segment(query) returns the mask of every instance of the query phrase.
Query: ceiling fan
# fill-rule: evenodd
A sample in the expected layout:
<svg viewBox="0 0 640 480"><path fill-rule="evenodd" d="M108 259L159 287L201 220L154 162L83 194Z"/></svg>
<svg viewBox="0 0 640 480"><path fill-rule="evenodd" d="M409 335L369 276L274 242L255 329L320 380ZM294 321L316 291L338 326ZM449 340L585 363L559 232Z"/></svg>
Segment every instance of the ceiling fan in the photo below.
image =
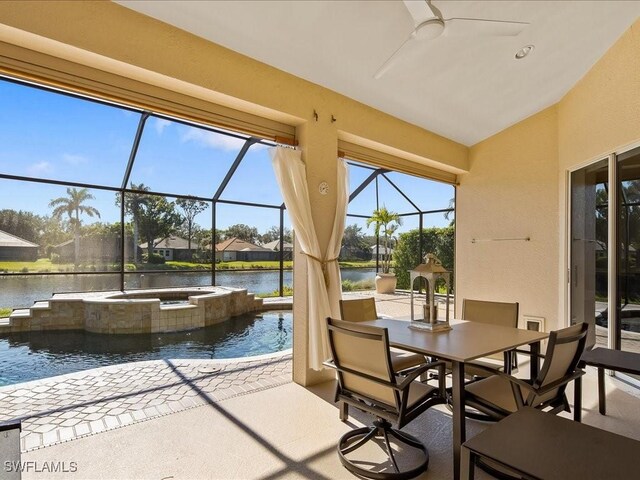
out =
<svg viewBox="0 0 640 480"><path fill-rule="evenodd" d="M442 35L449 36L475 35L496 36L517 36L529 23L521 22L485 19L456 17L445 19L439 9L429 0L420 1L410 0L402 0L414 20L414 28L408 37L381 66L374 75L375 80L381 78L395 63L401 56L406 46L413 42L426 42Z"/></svg>

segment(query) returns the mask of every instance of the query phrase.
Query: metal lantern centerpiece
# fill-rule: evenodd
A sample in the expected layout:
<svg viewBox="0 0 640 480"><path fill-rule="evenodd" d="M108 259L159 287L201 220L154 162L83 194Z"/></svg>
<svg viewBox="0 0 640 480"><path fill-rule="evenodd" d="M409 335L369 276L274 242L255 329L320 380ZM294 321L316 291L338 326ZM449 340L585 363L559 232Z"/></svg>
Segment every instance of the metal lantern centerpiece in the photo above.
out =
<svg viewBox="0 0 640 480"><path fill-rule="evenodd" d="M445 269L435 255L430 253L425 256L425 263L419 265L410 271L411 319L410 328L417 328L422 330L435 331L449 330L451 328L449 324L449 308L450 272ZM421 277L427 281L426 294L426 302L423 306L423 319L416 319L414 312L414 283L415 279ZM437 317L438 311L435 301L435 291L436 283L439 279L443 279L446 285L446 316L444 321L438 321Z"/></svg>

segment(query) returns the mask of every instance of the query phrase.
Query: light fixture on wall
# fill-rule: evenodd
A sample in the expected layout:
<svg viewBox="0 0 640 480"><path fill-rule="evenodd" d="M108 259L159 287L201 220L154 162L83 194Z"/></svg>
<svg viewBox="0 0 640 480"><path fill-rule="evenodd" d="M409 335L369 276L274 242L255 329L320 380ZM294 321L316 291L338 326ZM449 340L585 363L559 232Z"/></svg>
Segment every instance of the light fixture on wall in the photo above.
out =
<svg viewBox="0 0 640 480"><path fill-rule="evenodd" d="M515 55L515 59L523 59L533 51L535 47L535 46L531 44L523 47L517 51Z"/></svg>

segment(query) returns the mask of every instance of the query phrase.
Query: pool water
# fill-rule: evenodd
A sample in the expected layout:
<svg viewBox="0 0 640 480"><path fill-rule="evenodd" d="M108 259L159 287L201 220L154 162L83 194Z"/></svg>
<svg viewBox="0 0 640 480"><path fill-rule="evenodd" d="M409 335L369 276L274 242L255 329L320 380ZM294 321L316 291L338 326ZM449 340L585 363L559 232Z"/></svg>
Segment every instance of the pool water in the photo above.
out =
<svg viewBox="0 0 640 480"><path fill-rule="evenodd" d="M126 335L108 335L76 331L22 332L0 337L0 386L39 379L104 366L136 361L164 359L220 359L260 355L292 348L292 311L268 311L258 314L252 313L235 317L216 325L186 332Z"/></svg>

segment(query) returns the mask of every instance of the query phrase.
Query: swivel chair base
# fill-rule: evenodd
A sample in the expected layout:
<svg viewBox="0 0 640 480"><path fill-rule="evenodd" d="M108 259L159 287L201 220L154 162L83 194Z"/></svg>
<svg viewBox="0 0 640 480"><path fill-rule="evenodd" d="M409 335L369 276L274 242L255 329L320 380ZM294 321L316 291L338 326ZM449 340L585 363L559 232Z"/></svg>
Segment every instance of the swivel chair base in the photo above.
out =
<svg viewBox="0 0 640 480"><path fill-rule="evenodd" d="M377 480L401 480L414 478L428 469L429 454L425 445L416 438L392 427L391 423L384 419L378 418L371 427L365 427L353 430L347 433L340 438L338 446L338 451L341 463L349 471L360 476ZM346 457L346 455L358 449L376 437L383 439L389 460L396 472L380 472L360 467ZM409 446L418 451L420 458L418 465L406 471L400 471L394 454L389 441L389 436L393 437L399 442Z"/></svg>

